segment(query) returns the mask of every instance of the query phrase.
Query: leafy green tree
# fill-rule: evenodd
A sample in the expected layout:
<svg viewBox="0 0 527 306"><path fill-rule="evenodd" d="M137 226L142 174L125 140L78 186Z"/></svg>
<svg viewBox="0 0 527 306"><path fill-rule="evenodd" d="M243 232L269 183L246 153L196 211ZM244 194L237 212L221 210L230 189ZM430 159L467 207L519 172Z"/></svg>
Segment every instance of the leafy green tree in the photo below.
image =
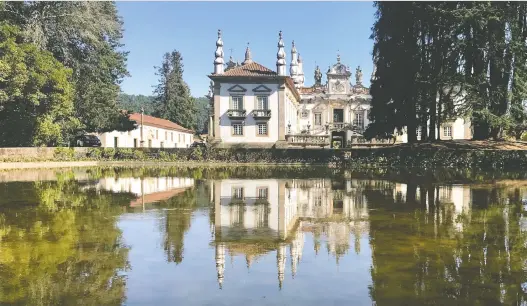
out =
<svg viewBox="0 0 527 306"><path fill-rule="evenodd" d="M526 4L521 2L410 2L400 3L376 2L377 18L373 28L374 58L377 64L377 71L371 87L372 105L370 116L372 124L367 133L368 137L381 136L403 125L407 127L409 143L416 141L416 128L421 128L422 140L436 140L436 130L445 122L460 116L471 119L474 139L501 139L508 133L519 139L526 126L527 113L524 106L527 92L524 87L527 81L525 53L527 46L525 23L527 16Z"/></svg>
<svg viewBox="0 0 527 306"><path fill-rule="evenodd" d="M123 22L117 14L117 9L114 2L53 2L26 1L18 3L10 2L3 2L0 8L0 18L20 27L23 35L24 41L35 44L39 49L50 51L57 60L73 70L73 77L75 88L75 116L81 121L83 130L102 132L125 127L127 129L132 128L133 124L123 124L128 118L117 108L117 99L122 79L127 76L126 63L127 52L121 51L123 46L120 42L123 31Z"/></svg>
<svg viewBox="0 0 527 306"><path fill-rule="evenodd" d="M71 69L66 68L52 56L51 52L38 50L33 44L21 42L19 29L4 22L0 26L0 146L27 146L56 145L66 140L66 132L79 126L79 122L74 116L74 89L72 84Z"/></svg>
<svg viewBox="0 0 527 306"><path fill-rule="evenodd" d="M195 128L196 131L200 133L207 133L208 131L209 113L210 104L210 100L208 98L202 97L198 97L200 98L195 98L194 97L196 106L197 112Z"/></svg>
<svg viewBox="0 0 527 306"><path fill-rule="evenodd" d="M183 70L182 55L175 50L170 53L166 53L163 57L163 61L160 67L156 67L158 72L155 74L159 76L159 82L154 91L156 110L154 115L177 123L187 128L194 128L196 121L196 111L195 100L190 94L190 89L183 79Z"/></svg>

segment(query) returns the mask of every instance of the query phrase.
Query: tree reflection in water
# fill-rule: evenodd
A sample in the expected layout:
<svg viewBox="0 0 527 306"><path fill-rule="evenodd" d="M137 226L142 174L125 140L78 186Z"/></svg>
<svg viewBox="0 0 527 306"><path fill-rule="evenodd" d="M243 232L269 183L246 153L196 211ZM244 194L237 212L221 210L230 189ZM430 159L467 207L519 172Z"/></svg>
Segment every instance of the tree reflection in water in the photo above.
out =
<svg viewBox="0 0 527 306"><path fill-rule="evenodd" d="M116 224L117 217L125 212L141 212L145 208L160 210L159 232L162 236L161 251L169 265L181 264L194 259L185 256L185 239L198 212L208 214L212 244L216 254L209 259L216 262L216 271L205 271L209 275L216 275L221 288L225 283L239 281L235 275L224 274L226 257L243 256L248 269L263 257L271 257L276 273L278 288L282 287L286 275L298 275L302 269L309 270L316 254L326 251L336 260L324 264L337 265L345 258L371 250L371 279L364 280L364 287L370 281L369 294L375 305L525 305L527 299L527 266L527 218L521 202L527 191L527 185L520 181L511 181L501 184L465 186L461 185L433 184L432 180L408 180L404 183L372 179L368 176L358 179L342 172L310 170L306 172L247 168L177 170L172 168L160 169L89 169L86 180L75 180L70 171L61 173L56 181L0 183L0 304L31 305L123 305L126 299L125 273L129 268L127 247ZM118 193L93 186L104 177L121 178L141 178L187 177L193 179L192 186L148 205L132 206L145 198L126 190ZM272 220L277 215L287 216L286 220ZM237 178L232 186L218 187ZM234 190L237 196L220 194ZM315 287L318 279L308 279ZM308 244L314 250L304 250ZM310 236L313 242L304 243Z"/></svg>
<svg viewBox="0 0 527 306"><path fill-rule="evenodd" d="M0 304L33 305L121 305L125 299L125 280L121 273L128 269L127 257L128 249L122 242L121 232L116 226L115 218L121 211L120 206L129 202L131 197L124 194L99 193L92 190L83 190L82 184L67 177L59 177L58 181L27 183L10 183L0 184L0 269Z"/></svg>
<svg viewBox="0 0 527 306"><path fill-rule="evenodd" d="M453 204L441 199L440 189L432 187L420 189L420 198L416 197L416 186L408 185L407 197L405 201L394 201L374 191L369 191L365 193L373 210L370 215L370 242L372 250L372 284L370 291L373 300L379 305L524 305L527 300L526 292L521 289L527 280L525 265L527 258L527 237L520 226L521 208L519 189L497 188L471 188L470 193L472 208L460 214L455 214ZM427 210L422 203L429 205Z"/></svg>

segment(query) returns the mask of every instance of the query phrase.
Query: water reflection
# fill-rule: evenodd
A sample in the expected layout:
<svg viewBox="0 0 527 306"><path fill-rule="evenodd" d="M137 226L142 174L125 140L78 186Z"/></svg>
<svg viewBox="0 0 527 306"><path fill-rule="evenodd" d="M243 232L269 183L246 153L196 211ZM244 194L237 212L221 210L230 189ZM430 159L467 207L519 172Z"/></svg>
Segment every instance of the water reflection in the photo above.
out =
<svg viewBox="0 0 527 306"><path fill-rule="evenodd" d="M491 185L440 185L416 182L403 183L383 180L359 179L344 175L321 178L241 178L217 179L185 176L175 172L160 176L91 172L66 172L39 174L40 181L32 181L26 176L0 182L0 304L39 305L72 305L209 304L219 305L258 304L319 305L323 303L351 303L355 305L444 305L526 305L527 297L527 182L517 181L497 182Z"/></svg>

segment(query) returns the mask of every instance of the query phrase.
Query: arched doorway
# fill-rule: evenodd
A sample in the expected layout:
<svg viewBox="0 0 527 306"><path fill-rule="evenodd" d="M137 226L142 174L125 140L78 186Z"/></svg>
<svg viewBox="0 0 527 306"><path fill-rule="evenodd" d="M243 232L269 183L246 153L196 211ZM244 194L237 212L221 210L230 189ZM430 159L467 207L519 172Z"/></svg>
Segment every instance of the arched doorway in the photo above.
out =
<svg viewBox="0 0 527 306"><path fill-rule="evenodd" d="M345 148L346 146L346 142L345 131L333 131L331 134L331 148Z"/></svg>

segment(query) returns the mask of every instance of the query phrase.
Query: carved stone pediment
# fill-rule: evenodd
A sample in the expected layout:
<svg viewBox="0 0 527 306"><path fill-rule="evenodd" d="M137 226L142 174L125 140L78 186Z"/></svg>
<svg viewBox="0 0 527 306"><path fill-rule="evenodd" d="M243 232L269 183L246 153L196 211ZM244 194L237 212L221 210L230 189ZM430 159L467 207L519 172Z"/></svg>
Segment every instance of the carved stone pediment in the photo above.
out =
<svg viewBox="0 0 527 306"><path fill-rule="evenodd" d="M313 107L313 111L322 111L327 109L327 106L325 102L320 102Z"/></svg>
<svg viewBox="0 0 527 306"><path fill-rule="evenodd" d="M268 93L272 91L271 89L264 85L260 85L258 86L252 90L254 91L252 92L263 93Z"/></svg>
<svg viewBox="0 0 527 306"><path fill-rule="evenodd" d="M247 91L248 90L243 87L237 84L229 88L228 89L229 92L240 93L244 92L243 93Z"/></svg>

